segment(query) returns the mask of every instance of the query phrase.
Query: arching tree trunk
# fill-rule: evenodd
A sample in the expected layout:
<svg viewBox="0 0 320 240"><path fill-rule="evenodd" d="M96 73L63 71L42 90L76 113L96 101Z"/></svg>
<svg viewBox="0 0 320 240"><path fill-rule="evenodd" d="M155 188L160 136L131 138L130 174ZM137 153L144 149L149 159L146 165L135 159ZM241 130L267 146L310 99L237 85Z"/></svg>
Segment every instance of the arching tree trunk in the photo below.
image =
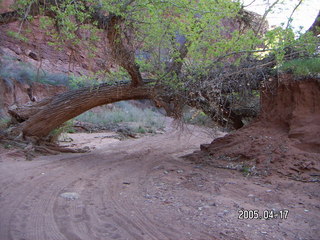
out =
<svg viewBox="0 0 320 240"><path fill-rule="evenodd" d="M49 99L44 99L43 101L27 106L20 107L9 111L12 117L19 121L18 130L22 132L24 136L35 136L41 138L46 136L54 129L58 127L65 122L94 107L103 105L123 100L140 99L148 99L153 98L153 88L149 86L132 87L131 85L122 85L112 86L104 84L100 85L66 92L55 96Z"/></svg>

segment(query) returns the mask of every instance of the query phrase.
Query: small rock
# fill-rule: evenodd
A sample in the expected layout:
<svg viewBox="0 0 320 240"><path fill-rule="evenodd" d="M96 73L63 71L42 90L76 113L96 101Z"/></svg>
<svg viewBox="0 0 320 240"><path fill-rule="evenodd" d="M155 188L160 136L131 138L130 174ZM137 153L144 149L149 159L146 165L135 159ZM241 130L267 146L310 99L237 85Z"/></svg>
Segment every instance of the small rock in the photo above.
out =
<svg viewBox="0 0 320 240"><path fill-rule="evenodd" d="M33 52L30 52L28 55L29 57L37 61L39 60L39 58L37 54Z"/></svg>
<svg viewBox="0 0 320 240"><path fill-rule="evenodd" d="M201 165L197 165L193 168L196 168L201 169L203 167Z"/></svg>
<svg viewBox="0 0 320 240"><path fill-rule="evenodd" d="M164 166L160 165L156 166L152 169L155 170L160 170L164 169Z"/></svg>
<svg viewBox="0 0 320 240"><path fill-rule="evenodd" d="M248 197L254 197L254 195L253 194L249 194Z"/></svg>
<svg viewBox="0 0 320 240"><path fill-rule="evenodd" d="M148 199L152 199L152 196L148 194L144 195L144 197Z"/></svg>
<svg viewBox="0 0 320 240"><path fill-rule="evenodd" d="M166 174L170 173L169 172L165 170L163 173Z"/></svg>
<svg viewBox="0 0 320 240"><path fill-rule="evenodd" d="M66 192L61 194L60 195L60 196L68 200L74 200L79 198L81 196L77 193L73 192Z"/></svg>

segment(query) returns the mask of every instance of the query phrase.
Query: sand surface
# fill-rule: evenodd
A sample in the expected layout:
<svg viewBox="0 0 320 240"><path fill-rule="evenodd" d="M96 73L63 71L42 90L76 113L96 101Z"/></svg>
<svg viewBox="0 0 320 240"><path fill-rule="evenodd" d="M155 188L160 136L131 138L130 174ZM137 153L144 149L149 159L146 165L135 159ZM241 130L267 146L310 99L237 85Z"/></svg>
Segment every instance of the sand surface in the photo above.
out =
<svg viewBox="0 0 320 240"><path fill-rule="evenodd" d="M200 144L210 143L215 136L221 136L222 133L212 133L196 127L192 127L182 132L169 125L163 134L122 141L112 138L112 133L86 134L70 134L73 142L65 143L76 147L87 146L91 148L91 152L83 154L63 154L52 156L42 156L30 161L25 161L16 151L0 148L0 240L63 240L154 239L164 240L205 239L320 239L320 191L319 183L304 183L277 176L265 177L256 176L246 177L239 171L216 168L187 160L180 157L199 149ZM251 220L239 219L239 211L242 207L245 210L259 210L260 215L266 210L274 211L289 210L288 219L257 219Z"/></svg>

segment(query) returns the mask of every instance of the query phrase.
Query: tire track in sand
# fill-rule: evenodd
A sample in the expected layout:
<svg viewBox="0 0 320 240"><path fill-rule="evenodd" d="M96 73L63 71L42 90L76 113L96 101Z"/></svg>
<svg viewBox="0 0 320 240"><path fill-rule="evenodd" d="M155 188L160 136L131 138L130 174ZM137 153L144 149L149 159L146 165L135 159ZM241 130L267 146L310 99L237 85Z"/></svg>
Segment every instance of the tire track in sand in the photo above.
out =
<svg viewBox="0 0 320 240"><path fill-rule="evenodd" d="M201 143L210 140L207 135L195 136L186 133L179 136L174 131L160 135L110 144L109 148L94 151L88 154L66 154L42 157L31 162L20 164L10 162L16 167L15 172L21 175L1 190L0 240L75 240L133 239L180 239L182 233L177 230L174 225L169 226L165 219L159 222L149 217L140 209L136 203L144 200L141 184L146 176L151 172L153 167L162 161L166 161L173 155L187 150L192 151ZM59 195L64 192L77 192L80 197L74 200L66 200ZM130 187L125 188L123 182L130 182Z"/></svg>

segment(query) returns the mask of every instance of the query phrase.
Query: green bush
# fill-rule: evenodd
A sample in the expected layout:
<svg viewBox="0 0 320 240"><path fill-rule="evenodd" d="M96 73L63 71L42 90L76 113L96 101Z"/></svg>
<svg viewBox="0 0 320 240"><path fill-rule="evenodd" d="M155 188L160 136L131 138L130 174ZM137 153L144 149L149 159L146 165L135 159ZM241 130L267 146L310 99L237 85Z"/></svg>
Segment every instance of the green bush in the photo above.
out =
<svg viewBox="0 0 320 240"><path fill-rule="evenodd" d="M147 130L141 126L137 127L139 128L134 129L135 131L135 132L139 133L144 134L148 131Z"/></svg>
<svg viewBox="0 0 320 240"><path fill-rule="evenodd" d="M296 59L288 61L282 64L278 69L282 72L287 72L292 73L297 76L304 76L315 75L320 74L320 57L315 57L317 58L300 59Z"/></svg>
<svg viewBox="0 0 320 240"><path fill-rule="evenodd" d="M50 142L55 142L62 136L67 133L74 133L75 131L75 129L73 127L73 120L70 120L66 122L61 126L51 131L48 137Z"/></svg>
<svg viewBox="0 0 320 240"><path fill-rule="evenodd" d="M183 113L183 118L184 122L188 124L192 124L200 126L209 126L213 125L212 119L208 116L202 111L194 109L188 108L186 108Z"/></svg>

